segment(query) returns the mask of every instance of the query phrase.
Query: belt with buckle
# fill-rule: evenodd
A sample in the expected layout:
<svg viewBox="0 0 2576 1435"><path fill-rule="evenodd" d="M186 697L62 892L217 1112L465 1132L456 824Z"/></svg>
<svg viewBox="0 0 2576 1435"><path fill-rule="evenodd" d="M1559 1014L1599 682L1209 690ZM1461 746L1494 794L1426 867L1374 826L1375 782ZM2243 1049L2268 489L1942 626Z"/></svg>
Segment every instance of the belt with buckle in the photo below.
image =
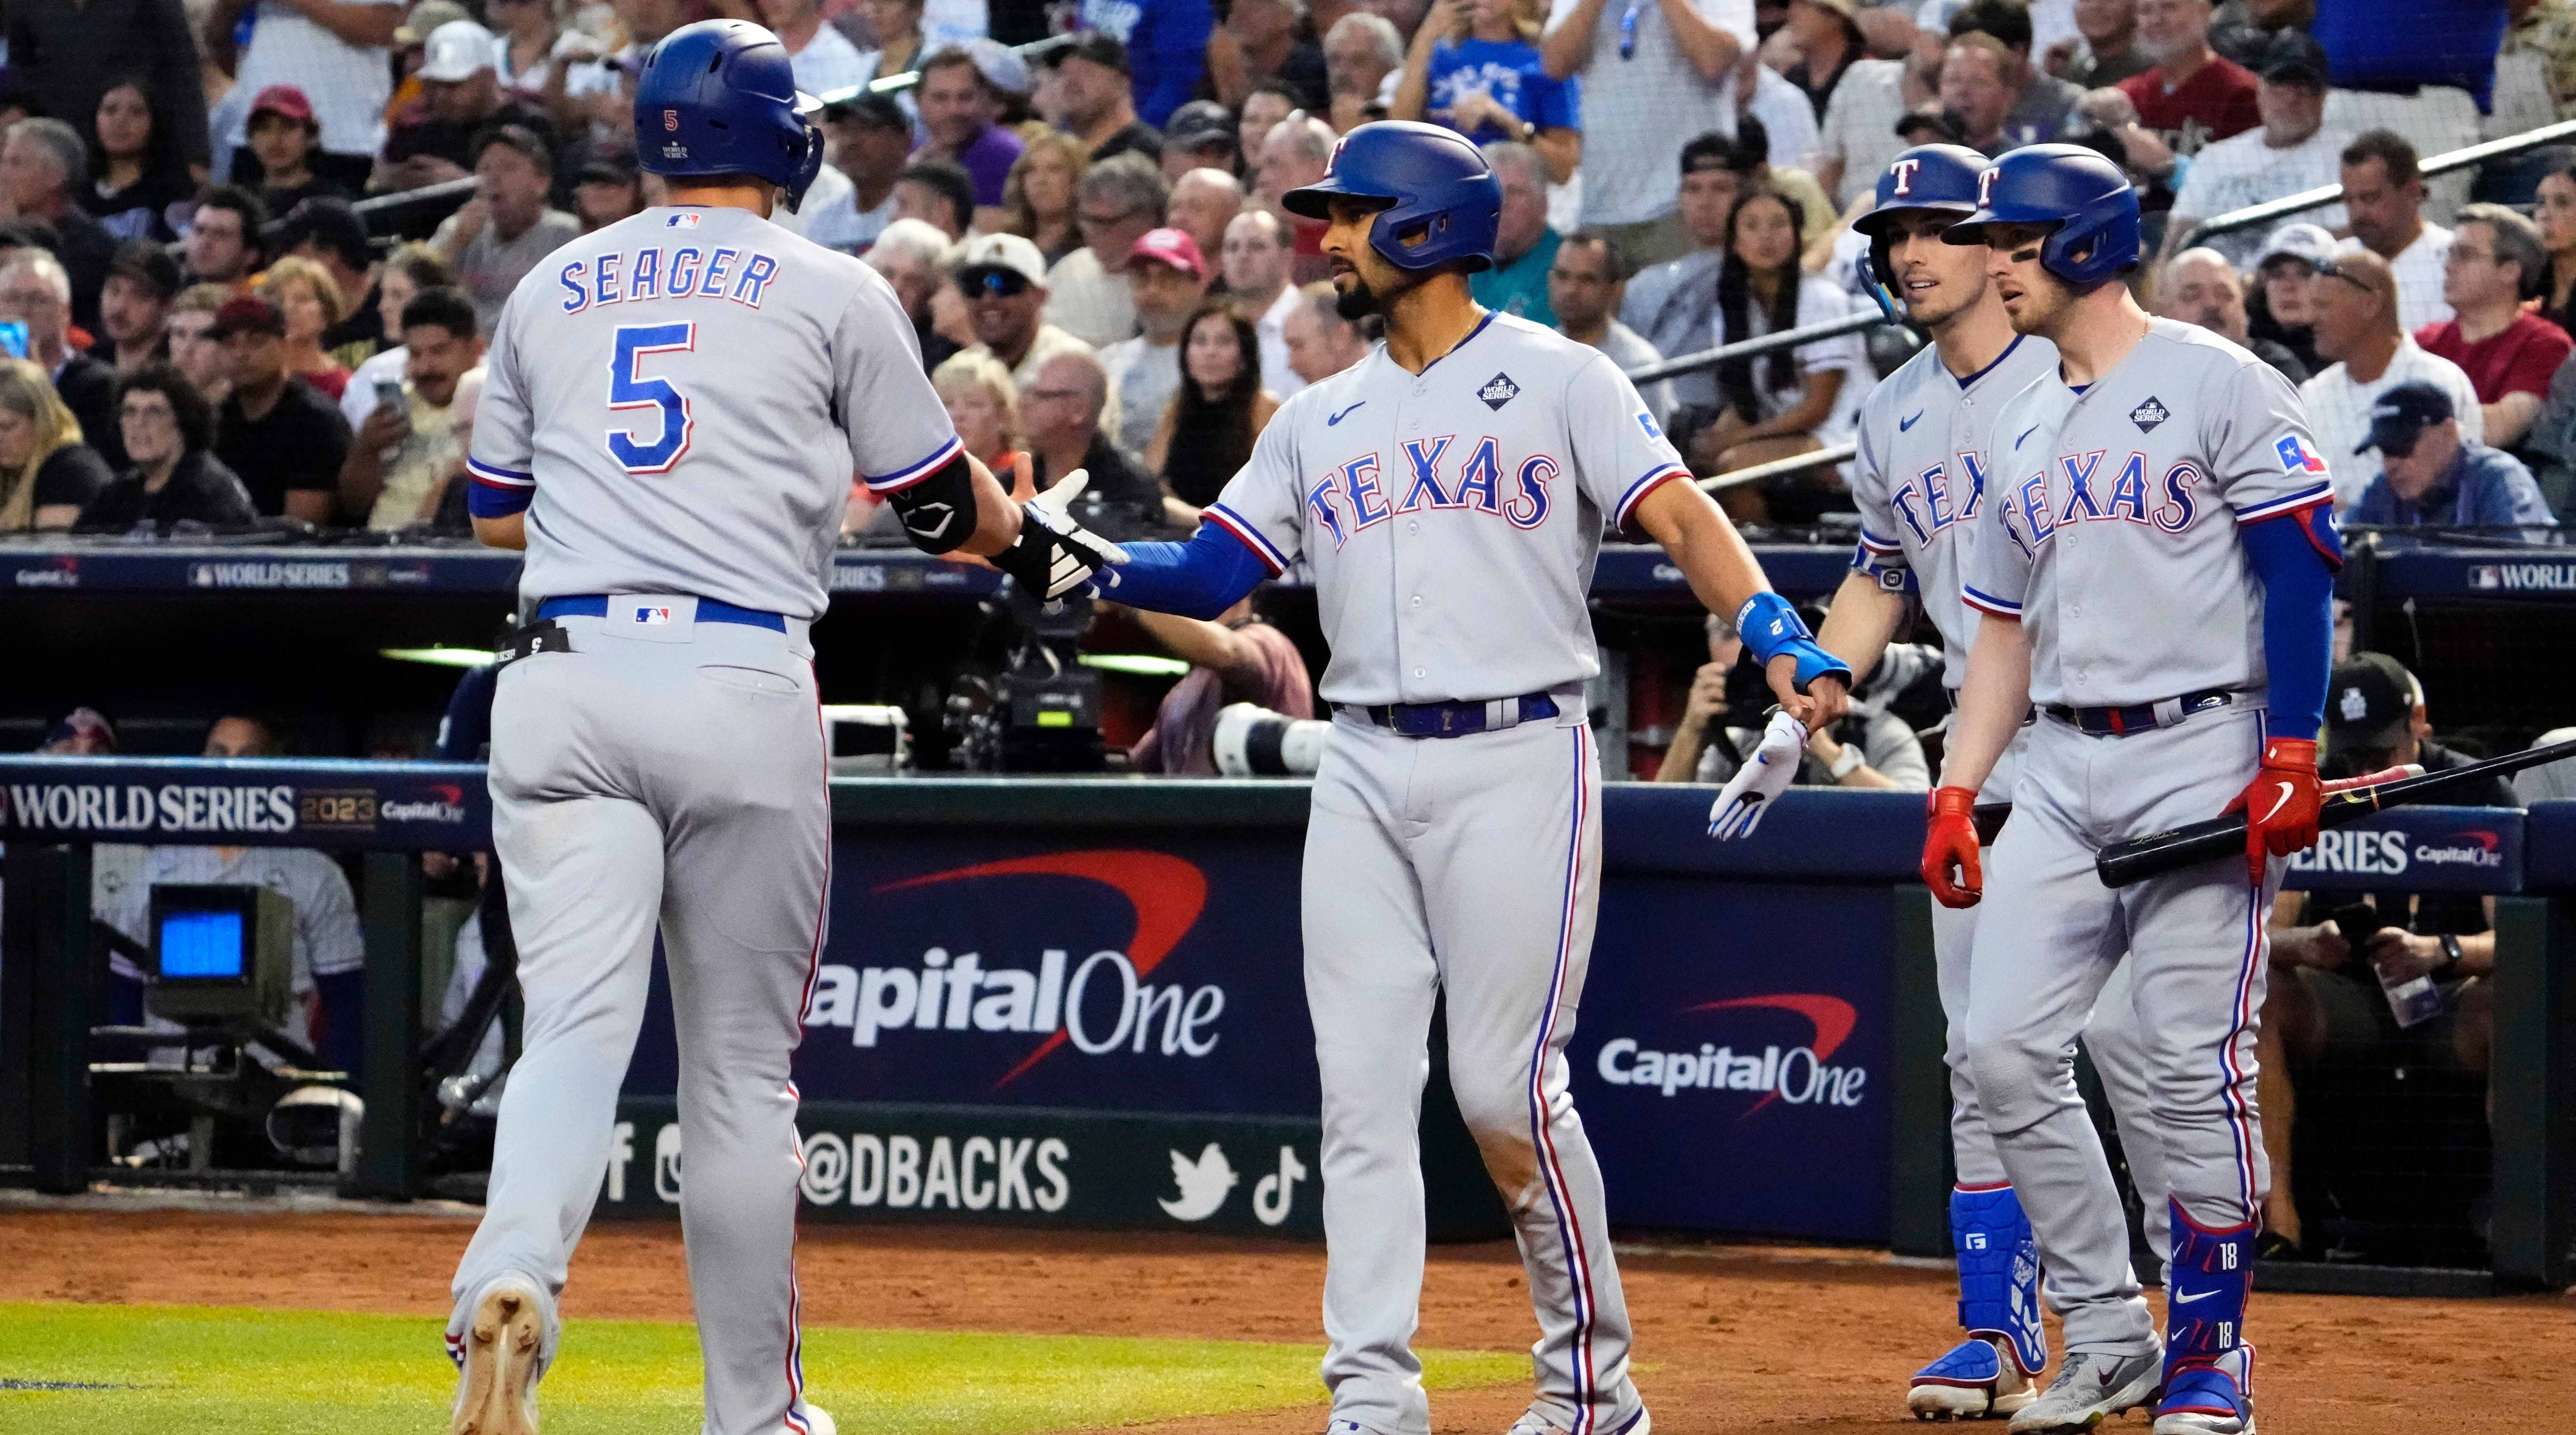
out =
<svg viewBox="0 0 2576 1435"><path fill-rule="evenodd" d="M786 620L779 613L745 608L701 597L696 604L695 621L729 623L763 628L784 634L787 630ZM560 596L542 600L537 611L538 620L549 621L568 616L607 617L610 604L610 594Z"/></svg>
<svg viewBox="0 0 2576 1435"><path fill-rule="evenodd" d="M1361 715L1374 724L1410 738L1444 738L1508 729L1522 723L1552 720L1561 712L1552 694L1542 692L1486 701L1449 701L1411 704L1345 705L1345 710Z"/></svg>
<svg viewBox="0 0 2576 1435"><path fill-rule="evenodd" d="M2050 703L2045 710L2052 717L2090 735L2125 736L2173 725L2195 714L2231 704L2234 696L2227 689L2201 690L2157 702L2120 707L2078 707Z"/></svg>

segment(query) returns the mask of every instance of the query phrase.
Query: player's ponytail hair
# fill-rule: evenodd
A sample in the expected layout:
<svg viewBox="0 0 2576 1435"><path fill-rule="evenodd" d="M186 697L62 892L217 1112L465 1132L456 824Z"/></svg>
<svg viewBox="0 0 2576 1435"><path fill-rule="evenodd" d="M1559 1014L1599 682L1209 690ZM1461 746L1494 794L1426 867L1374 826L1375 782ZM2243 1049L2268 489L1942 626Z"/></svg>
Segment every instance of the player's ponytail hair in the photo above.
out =
<svg viewBox="0 0 2576 1435"><path fill-rule="evenodd" d="M1789 256L1773 274L1774 288L1765 310L1766 333L1777 334L1795 326L1802 271L1800 256L1807 234L1807 216L1796 198L1766 183L1745 192L1727 218L1717 292L1726 344L1750 337L1749 317L1753 301L1753 269L1738 256L1736 245L1739 224L1747 210L1757 202L1774 201L1786 210L1795 238ZM1722 402L1750 424L1761 418L1752 358L1722 359L1714 372ZM1799 384L1795 352L1784 347L1769 355L1761 387L1776 391L1794 388Z"/></svg>

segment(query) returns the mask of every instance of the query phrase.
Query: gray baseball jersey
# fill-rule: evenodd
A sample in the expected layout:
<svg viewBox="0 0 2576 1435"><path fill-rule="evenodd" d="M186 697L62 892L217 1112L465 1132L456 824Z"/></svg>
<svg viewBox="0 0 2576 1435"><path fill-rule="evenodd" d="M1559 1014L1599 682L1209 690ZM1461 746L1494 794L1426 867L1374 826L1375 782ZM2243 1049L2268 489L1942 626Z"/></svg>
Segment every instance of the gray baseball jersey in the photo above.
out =
<svg viewBox="0 0 2576 1435"><path fill-rule="evenodd" d="M1984 526L1963 586L1965 601L1983 611L2024 620L2031 648L2031 698L2041 705L2120 706L2150 703L2209 688L2259 693L2266 685L2260 623L2262 597L2237 535L2241 525L2332 502L2329 476L2292 385L2250 352L2198 327L2156 317L2141 342L2115 368L2078 392L2052 370L2007 402L1999 417Z"/></svg>
<svg viewBox="0 0 2576 1435"><path fill-rule="evenodd" d="M1319 689L1328 702L1351 704L1489 699L1576 686L1600 670L1586 598L1605 522L1623 527L1649 491L1689 472L1630 382L1601 352L1520 318L1497 314L1417 377L1377 348L1352 368L1293 396L1263 431L1250 462L1206 512L1278 573L1302 555L1312 565L1322 625L1333 654Z"/></svg>
<svg viewBox="0 0 2576 1435"><path fill-rule="evenodd" d="M952 425L923 372L914 332L891 288L862 261L818 246L744 210L651 208L558 249L514 290L493 335L468 463L477 484L532 497L520 597L525 604L558 594L685 593L810 620L824 612L831 550L853 472L883 493L933 472L960 450Z"/></svg>
<svg viewBox="0 0 2576 1435"><path fill-rule="evenodd" d="M1887 589L1915 592L1944 642L1944 684L1955 691L1962 680L1976 621L1960 596L1969 553L1973 552L1992 467L1992 428L2003 403L2056 367L2056 350L2045 338L2020 336L1985 368L1963 378L1949 371L1935 347L1926 347L1877 386L1862 406L1849 482L1862 525L1853 567Z"/></svg>

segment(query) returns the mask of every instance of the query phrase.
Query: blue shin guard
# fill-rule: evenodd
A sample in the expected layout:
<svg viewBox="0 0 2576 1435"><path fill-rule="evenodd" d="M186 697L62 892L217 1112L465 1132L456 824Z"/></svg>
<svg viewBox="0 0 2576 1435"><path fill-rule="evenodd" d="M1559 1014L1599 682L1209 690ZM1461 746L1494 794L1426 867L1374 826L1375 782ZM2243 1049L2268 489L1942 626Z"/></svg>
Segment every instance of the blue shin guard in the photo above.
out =
<svg viewBox="0 0 2576 1435"><path fill-rule="evenodd" d="M2244 1344L2243 1325L2254 1272L2256 1227L2252 1222L2219 1231L2194 1223L2178 1201L2170 1203L2173 1236L2168 1295L2166 1386L2158 1420L2183 1428L2227 1430L2250 1423L2251 1349ZM2194 1417L2198 1419L2168 1421L2168 1417Z"/></svg>
<svg viewBox="0 0 2576 1435"><path fill-rule="evenodd" d="M2011 1354L2025 1376L2037 1374L2047 1363L2048 1351L2039 1302L2039 1259L2033 1230L2011 1186L1981 1190L1953 1189L1949 1219L1960 1269L1959 1320L1971 1336L1998 1340Z"/></svg>

